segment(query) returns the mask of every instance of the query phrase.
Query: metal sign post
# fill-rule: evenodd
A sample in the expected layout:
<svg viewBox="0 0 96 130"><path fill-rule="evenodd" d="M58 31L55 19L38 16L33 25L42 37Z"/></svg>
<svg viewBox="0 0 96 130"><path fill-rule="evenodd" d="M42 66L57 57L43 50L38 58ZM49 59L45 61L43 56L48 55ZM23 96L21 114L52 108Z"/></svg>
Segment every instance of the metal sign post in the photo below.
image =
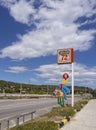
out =
<svg viewBox="0 0 96 130"><path fill-rule="evenodd" d="M72 63L72 107L74 107L74 63Z"/></svg>
<svg viewBox="0 0 96 130"><path fill-rule="evenodd" d="M64 49L61 49L57 50L57 63L60 64L72 64L72 108L74 105L74 52L73 48L68 48Z"/></svg>

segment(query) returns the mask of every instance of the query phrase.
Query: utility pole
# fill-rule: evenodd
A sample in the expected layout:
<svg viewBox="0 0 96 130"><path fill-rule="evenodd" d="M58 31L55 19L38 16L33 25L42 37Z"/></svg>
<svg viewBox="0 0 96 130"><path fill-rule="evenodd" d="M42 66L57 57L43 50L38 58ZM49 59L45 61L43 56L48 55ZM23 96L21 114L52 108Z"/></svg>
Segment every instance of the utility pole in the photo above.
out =
<svg viewBox="0 0 96 130"><path fill-rule="evenodd" d="M47 86L47 96L48 94L48 84Z"/></svg>
<svg viewBox="0 0 96 130"><path fill-rule="evenodd" d="M20 96L22 93L22 84L20 84Z"/></svg>

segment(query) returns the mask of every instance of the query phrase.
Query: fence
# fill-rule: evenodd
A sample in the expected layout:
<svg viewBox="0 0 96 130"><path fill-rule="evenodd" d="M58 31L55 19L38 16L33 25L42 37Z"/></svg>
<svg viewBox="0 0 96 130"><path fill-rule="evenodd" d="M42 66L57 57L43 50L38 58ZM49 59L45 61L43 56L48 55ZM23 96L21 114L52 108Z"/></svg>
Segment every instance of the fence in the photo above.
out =
<svg viewBox="0 0 96 130"><path fill-rule="evenodd" d="M20 124L24 124L25 121L32 120L33 118L33 114L37 112L36 111L32 111L32 112L25 113L20 115L9 118L4 120L0 120L0 130L6 130L7 128L7 130L15 126L19 126Z"/></svg>

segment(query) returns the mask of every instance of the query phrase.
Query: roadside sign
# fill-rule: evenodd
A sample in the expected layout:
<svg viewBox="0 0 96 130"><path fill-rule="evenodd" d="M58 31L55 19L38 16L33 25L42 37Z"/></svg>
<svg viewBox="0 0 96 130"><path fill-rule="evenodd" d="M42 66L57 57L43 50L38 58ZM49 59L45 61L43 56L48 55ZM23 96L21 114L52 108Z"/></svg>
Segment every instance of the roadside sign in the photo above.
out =
<svg viewBox="0 0 96 130"><path fill-rule="evenodd" d="M66 49L58 49L57 52L57 63L60 64L72 64L70 63L74 62L73 48L68 48Z"/></svg>
<svg viewBox="0 0 96 130"><path fill-rule="evenodd" d="M74 49L72 48L68 48L64 49L58 49L57 52L57 63L60 64L72 64L72 108L74 105ZM64 78L66 75L63 75Z"/></svg>

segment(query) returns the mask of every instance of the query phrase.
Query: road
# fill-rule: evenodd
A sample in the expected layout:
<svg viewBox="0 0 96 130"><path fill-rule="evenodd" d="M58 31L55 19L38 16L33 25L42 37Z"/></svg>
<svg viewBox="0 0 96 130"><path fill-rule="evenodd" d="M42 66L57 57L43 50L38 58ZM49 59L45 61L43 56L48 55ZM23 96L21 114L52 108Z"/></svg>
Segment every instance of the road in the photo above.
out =
<svg viewBox="0 0 96 130"><path fill-rule="evenodd" d="M14 116L28 112L30 112L36 110L36 114L39 115L44 113L50 110L52 107L57 106L57 102L55 98L49 99L51 98L40 98L38 99L21 99L11 100L13 99L9 100L0 100L0 120L3 119L4 119Z"/></svg>
<svg viewBox="0 0 96 130"><path fill-rule="evenodd" d="M1 120L12 117L18 115L28 112L34 111L35 109L36 113L35 116L36 116L46 113L52 109L54 107L58 106L57 101L57 99L55 98L41 98L37 99L14 99L0 100L0 120ZM76 97L75 100L79 100L81 98ZM67 99L69 100L69 103L71 103L71 99Z"/></svg>

